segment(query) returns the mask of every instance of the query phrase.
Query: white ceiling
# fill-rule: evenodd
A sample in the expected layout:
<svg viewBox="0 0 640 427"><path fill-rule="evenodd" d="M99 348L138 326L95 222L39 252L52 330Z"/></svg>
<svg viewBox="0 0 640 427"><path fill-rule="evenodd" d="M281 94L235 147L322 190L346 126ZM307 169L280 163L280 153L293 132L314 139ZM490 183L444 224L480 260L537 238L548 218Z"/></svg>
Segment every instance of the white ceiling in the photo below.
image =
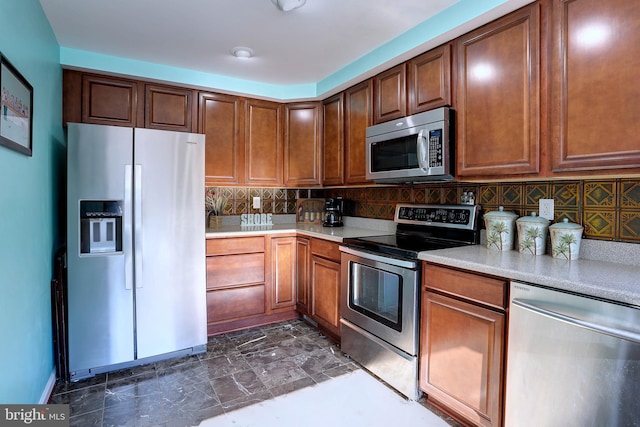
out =
<svg viewBox="0 0 640 427"><path fill-rule="evenodd" d="M317 83L392 39L454 4L460 0L307 0L304 6L289 12L282 12L269 0L39 0L61 47L132 59L273 85L292 85ZM255 56L247 61L235 58L229 53L235 46L245 46L254 50ZM523 3L523 0L510 0L506 3Z"/></svg>

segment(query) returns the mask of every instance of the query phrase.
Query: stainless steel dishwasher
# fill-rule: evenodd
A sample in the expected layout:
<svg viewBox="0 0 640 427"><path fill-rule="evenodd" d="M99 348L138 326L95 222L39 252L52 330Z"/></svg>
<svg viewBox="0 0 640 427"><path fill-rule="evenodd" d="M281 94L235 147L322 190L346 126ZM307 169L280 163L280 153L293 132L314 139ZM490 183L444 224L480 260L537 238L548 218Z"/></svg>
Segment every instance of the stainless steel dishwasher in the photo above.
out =
<svg viewBox="0 0 640 427"><path fill-rule="evenodd" d="M505 413L505 427L588 427L640 426L640 321L640 309L632 307L517 282L511 282Z"/></svg>

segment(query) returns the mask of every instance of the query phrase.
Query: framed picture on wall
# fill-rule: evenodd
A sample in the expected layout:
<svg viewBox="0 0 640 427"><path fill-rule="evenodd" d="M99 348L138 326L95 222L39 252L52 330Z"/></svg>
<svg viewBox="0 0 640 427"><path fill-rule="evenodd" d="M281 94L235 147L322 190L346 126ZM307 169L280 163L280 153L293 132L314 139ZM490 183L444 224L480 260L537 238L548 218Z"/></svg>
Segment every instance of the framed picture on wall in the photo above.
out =
<svg viewBox="0 0 640 427"><path fill-rule="evenodd" d="M17 70L4 56L0 53L0 88L1 92L0 103L0 145L4 146L29 156L32 156L33 98L33 88Z"/></svg>

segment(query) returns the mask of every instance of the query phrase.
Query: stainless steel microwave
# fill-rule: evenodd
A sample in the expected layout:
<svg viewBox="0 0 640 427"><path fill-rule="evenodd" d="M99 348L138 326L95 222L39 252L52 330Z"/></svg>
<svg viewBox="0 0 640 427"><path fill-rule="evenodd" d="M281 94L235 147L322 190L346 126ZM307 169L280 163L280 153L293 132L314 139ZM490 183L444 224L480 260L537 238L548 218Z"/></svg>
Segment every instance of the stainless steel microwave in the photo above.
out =
<svg viewBox="0 0 640 427"><path fill-rule="evenodd" d="M454 180L452 144L450 137L452 133L452 123L453 111L446 106L396 120L371 126L366 129L366 179L381 183L396 182L449 181Z"/></svg>

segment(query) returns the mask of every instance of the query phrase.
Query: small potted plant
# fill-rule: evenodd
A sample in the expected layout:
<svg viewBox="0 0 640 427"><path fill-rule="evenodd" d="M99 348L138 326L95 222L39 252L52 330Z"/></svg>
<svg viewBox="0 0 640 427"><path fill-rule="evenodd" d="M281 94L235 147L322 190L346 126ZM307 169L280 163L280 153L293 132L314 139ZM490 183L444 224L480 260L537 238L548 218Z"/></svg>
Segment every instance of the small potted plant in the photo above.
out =
<svg viewBox="0 0 640 427"><path fill-rule="evenodd" d="M221 225L221 217L223 213L224 208L226 204L226 200L222 196L218 195L214 192L207 192L205 200L205 203L207 211L207 224L208 228L219 228Z"/></svg>

